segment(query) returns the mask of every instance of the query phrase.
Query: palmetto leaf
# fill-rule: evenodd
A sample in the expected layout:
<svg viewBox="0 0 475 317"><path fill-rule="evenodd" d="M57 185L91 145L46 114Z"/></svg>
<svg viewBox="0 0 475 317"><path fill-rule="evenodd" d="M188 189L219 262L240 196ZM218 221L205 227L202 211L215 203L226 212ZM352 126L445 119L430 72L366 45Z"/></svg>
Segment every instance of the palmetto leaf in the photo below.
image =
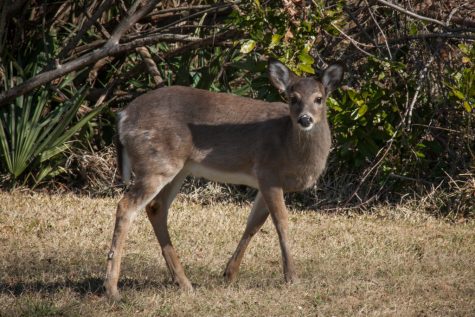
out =
<svg viewBox="0 0 475 317"><path fill-rule="evenodd" d="M51 96L45 88L33 96L19 97L10 105L9 109L0 114L0 155L9 173L16 179L30 170L26 177L32 177L36 183L47 177L62 171L59 167L48 162L69 148L67 142L89 121L103 109L106 103L95 109L71 126L84 99L84 88L75 93L75 97L57 106L51 111L45 111ZM31 167L40 167L36 174L31 172Z"/></svg>

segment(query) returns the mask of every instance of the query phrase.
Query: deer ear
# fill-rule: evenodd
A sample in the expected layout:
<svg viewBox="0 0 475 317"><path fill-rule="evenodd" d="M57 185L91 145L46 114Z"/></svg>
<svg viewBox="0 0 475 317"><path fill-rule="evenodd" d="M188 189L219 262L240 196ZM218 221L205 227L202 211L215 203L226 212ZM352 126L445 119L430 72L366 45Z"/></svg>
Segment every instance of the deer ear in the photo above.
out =
<svg viewBox="0 0 475 317"><path fill-rule="evenodd" d="M344 67L340 64L333 64L326 68L325 70L322 77L322 83L327 91L329 93L336 89L339 85L341 81L343 78L344 71Z"/></svg>
<svg viewBox="0 0 475 317"><path fill-rule="evenodd" d="M270 58L268 63L268 67L269 75L271 81L274 86L281 91L286 91L293 79L296 75L288 68L282 63L276 59Z"/></svg>

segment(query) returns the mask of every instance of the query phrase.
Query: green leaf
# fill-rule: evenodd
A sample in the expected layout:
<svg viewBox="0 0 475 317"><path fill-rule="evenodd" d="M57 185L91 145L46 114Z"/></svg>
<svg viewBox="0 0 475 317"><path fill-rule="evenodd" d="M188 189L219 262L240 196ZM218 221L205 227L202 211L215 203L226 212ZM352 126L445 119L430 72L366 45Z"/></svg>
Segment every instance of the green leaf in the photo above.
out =
<svg viewBox="0 0 475 317"><path fill-rule="evenodd" d="M65 143L66 144L62 144L54 148L43 151L40 156L40 162L44 162L49 160L55 156L63 152L69 148L69 145Z"/></svg>
<svg viewBox="0 0 475 317"><path fill-rule="evenodd" d="M46 89L41 89L35 94L25 97L19 97L8 107L0 109L0 157L10 174L15 180L24 175L24 182L31 178L37 183L47 176L59 170L57 164L51 161L55 156L65 151L68 147L67 141L98 113L105 107L106 103L93 110L70 127L85 97L85 88L78 91L73 90L74 98L63 103L52 106L50 102L52 94Z"/></svg>
<svg viewBox="0 0 475 317"><path fill-rule="evenodd" d="M409 35L416 35L418 33L418 29L416 24L412 23L409 27Z"/></svg>
<svg viewBox="0 0 475 317"><path fill-rule="evenodd" d="M459 99L461 100L465 100L465 95L460 91L456 89L452 89L452 91L454 95L455 96Z"/></svg>
<svg viewBox="0 0 475 317"><path fill-rule="evenodd" d="M416 157L421 158L425 158L425 154L419 151L415 151L414 154L415 152Z"/></svg>
<svg viewBox="0 0 475 317"><path fill-rule="evenodd" d="M363 117L368 110L368 108L367 104L362 104L360 108L359 108L357 113L357 117L356 117L357 119Z"/></svg>
<svg viewBox="0 0 475 317"><path fill-rule="evenodd" d="M464 109L469 113L472 111L472 107L470 105L467 101L464 101L463 104Z"/></svg>
<svg viewBox="0 0 475 317"><path fill-rule="evenodd" d="M301 62L302 63L308 65L312 65L314 62L314 58L312 56L305 52L301 52L298 57Z"/></svg>
<svg viewBox="0 0 475 317"><path fill-rule="evenodd" d="M250 53L255 47L256 46L256 42L255 41L251 39L242 44L240 51L241 53L246 54Z"/></svg>
<svg viewBox="0 0 475 317"><path fill-rule="evenodd" d="M307 73L311 74L315 74L315 71L311 65L307 64L300 64L296 67L301 70Z"/></svg>
<svg viewBox="0 0 475 317"><path fill-rule="evenodd" d="M469 55L470 53L470 48L465 44L462 43L458 44L459 49L466 55Z"/></svg>
<svg viewBox="0 0 475 317"><path fill-rule="evenodd" d="M279 44L282 37L282 35L278 34L273 34L271 40L271 44L270 42L269 48L273 48Z"/></svg>
<svg viewBox="0 0 475 317"><path fill-rule="evenodd" d="M308 33L309 32L312 30L312 23L309 21L304 21L303 20L302 25Z"/></svg>

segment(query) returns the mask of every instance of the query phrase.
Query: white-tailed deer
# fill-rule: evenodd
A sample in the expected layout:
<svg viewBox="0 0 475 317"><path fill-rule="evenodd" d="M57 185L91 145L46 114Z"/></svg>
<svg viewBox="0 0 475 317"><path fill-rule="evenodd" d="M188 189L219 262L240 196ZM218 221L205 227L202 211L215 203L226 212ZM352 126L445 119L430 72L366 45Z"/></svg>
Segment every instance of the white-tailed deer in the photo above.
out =
<svg viewBox="0 0 475 317"><path fill-rule="evenodd" d="M339 65L332 65L325 70L320 81L313 78L300 78L277 60L269 60L269 75L274 86L286 94L289 104L277 102L272 103L221 93L216 93L187 87L175 86L157 89L135 99L120 113L118 130L122 155L121 163L124 182L128 180L132 170L135 175L135 181L118 204L115 226L108 260L105 287L108 296L113 299L120 298L117 287L124 244L128 230L138 211L144 207L157 237L172 278L182 289L191 290L192 285L186 276L170 239L167 224L168 209L186 176L190 174L216 181L252 186L259 190L242 237L224 272L226 279L232 281L236 276L246 247L270 214L278 234L282 254L284 278L288 282L294 282L297 278L288 242L288 214L284 201L284 192L301 191L315 183L325 166L331 143L330 131L326 116L326 99L343 78L343 68Z"/></svg>

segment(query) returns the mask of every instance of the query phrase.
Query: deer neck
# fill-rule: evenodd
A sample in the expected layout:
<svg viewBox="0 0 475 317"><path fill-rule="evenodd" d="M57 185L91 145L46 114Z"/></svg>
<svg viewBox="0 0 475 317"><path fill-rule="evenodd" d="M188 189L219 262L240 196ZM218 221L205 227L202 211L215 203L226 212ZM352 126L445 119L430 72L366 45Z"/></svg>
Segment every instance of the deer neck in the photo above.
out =
<svg viewBox="0 0 475 317"><path fill-rule="evenodd" d="M288 146L287 159L291 162L293 167L291 172L292 176L295 180L293 184L289 184L289 188L300 190L307 188L313 184L322 172L324 170L331 145L331 136L328 122L325 115L313 127L310 131L302 131L296 124L292 122L292 127L288 136Z"/></svg>
<svg viewBox="0 0 475 317"><path fill-rule="evenodd" d="M308 162L310 165L315 160L323 158L326 159L328 153L331 145L331 141L329 125L326 117L319 122L318 121L310 131L303 131L293 122L291 131L288 141L290 146L288 147L289 151L289 155L297 156L303 161L302 163Z"/></svg>

